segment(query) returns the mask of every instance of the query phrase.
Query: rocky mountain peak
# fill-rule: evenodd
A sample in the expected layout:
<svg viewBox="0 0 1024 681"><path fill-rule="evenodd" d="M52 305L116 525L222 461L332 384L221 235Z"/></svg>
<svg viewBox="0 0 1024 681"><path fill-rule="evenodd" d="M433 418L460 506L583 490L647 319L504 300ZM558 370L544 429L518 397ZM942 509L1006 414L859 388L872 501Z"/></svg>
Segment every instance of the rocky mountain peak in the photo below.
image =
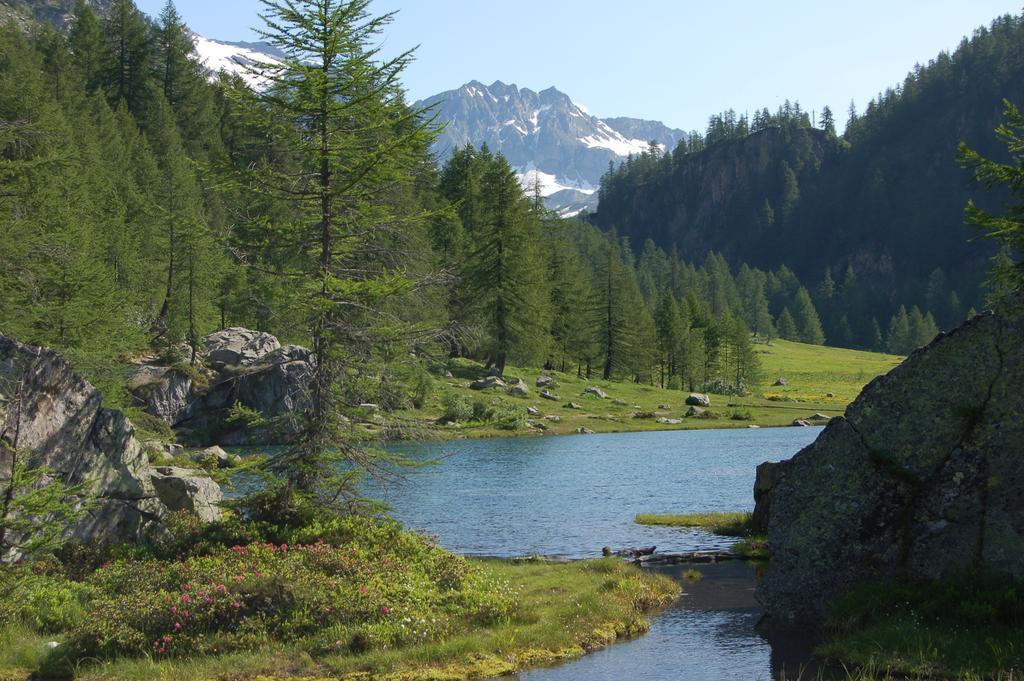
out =
<svg viewBox="0 0 1024 681"><path fill-rule="evenodd" d="M493 150L503 153L517 172L524 186L532 187L538 180L550 207L569 214L596 207L596 190L609 162L618 162L647 149L650 140L656 140L664 148L673 149L684 133L657 122L629 118L604 120L591 115L568 95L554 87L537 91L498 81L489 85L473 80L456 89L417 102L417 106L434 106L439 120L448 124L434 147L440 160L447 159L456 148L470 144L478 147L485 143Z"/></svg>

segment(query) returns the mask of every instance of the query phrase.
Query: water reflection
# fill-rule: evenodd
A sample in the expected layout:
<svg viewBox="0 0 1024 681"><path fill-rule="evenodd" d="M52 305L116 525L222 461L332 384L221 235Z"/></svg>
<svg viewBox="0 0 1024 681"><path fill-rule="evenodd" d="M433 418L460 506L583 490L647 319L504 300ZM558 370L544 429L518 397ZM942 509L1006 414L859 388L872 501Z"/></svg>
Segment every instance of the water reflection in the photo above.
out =
<svg viewBox="0 0 1024 681"><path fill-rule="evenodd" d="M653 619L650 633L635 640L617 644L562 666L532 670L517 676L522 681L619 681L625 679L643 679L647 681L768 681L781 679L814 678L820 672L830 679L834 670L818 667L810 656L816 641L806 635L767 636L757 629L762 613L753 596L756 579L754 566L739 562L696 566L704 578L696 582L685 581L685 594L667 611ZM659 570L681 581L684 567L666 567Z"/></svg>

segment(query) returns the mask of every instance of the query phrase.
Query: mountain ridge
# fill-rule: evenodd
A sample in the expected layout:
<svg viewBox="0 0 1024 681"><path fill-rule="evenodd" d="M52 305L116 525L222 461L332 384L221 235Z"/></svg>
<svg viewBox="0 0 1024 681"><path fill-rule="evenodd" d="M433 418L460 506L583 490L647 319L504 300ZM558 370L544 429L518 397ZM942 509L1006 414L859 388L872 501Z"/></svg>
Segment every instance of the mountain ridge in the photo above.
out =
<svg viewBox="0 0 1024 681"><path fill-rule="evenodd" d="M488 147L505 155L526 188L538 182L550 208L569 214L596 207L597 188L610 163L617 163L648 149L651 141L656 141L662 149L673 149L687 133L654 121L624 117L602 119L591 114L568 95L553 86L537 91L498 80L489 85L474 79L457 88L428 97L415 103L415 107L433 107L438 120L447 123L434 147L435 155L443 162L455 149L470 144ZM591 198L580 202L581 194Z"/></svg>

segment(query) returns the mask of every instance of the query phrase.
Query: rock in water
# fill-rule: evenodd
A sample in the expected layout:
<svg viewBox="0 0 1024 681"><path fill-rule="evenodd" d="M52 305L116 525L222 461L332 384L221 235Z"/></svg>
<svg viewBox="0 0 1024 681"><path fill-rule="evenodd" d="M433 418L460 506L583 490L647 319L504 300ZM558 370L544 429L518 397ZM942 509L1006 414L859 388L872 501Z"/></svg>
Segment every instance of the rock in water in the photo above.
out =
<svg viewBox="0 0 1024 681"><path fill-rule="evenodd" d="M707 408L711 406L710 398L706 394L692 393L686 398L685 405L694 406L703 408Z"/></svg>
<svg viewBox="0 0 1024 681"><path fill-rule="evenodd" d="M135 438L133 424L120 412L102 407L100 392L73 371L70 365L53 350L24 345L0 335L0 438L28 453L27 463L31 467L48 467L65 483L74 485L90 481L97 502L74 525L67 528L66 536L91 543L139 541L153 531L159 531L168 507L152 479L152 470L142 447ZM12 460L6 448L0 448L0 475L9 475ZM204 493L212 503L219 499L220 489L209 480ZM212 518L216 509L210 509L205 517Z"/></svg>
<svg viewBox="0 0 1024 681"><path fill-rule="evenodd" d="M819 621L831 600L864 578L904 575L911 579L933 580L951 577L977 567L996 575L1024 578L1024 368L1024 293L1018 293L997 312L979 316L912 354L902 365L868 385L843 416L832 419L816 441L788 461L758 467L756 522L767 523L771 561L757 595L775 621Z"/></svg>

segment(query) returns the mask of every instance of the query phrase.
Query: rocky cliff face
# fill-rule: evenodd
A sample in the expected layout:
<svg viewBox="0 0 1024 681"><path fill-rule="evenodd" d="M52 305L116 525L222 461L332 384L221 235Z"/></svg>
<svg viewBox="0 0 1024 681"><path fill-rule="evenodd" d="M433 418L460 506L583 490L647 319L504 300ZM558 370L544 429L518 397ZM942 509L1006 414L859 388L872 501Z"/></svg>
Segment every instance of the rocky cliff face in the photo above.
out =
<svg viewBox="0 0 1024 681"><path fill-rule="evenodd" d="M209 335L204 340L201 354L206 381L200 382L178 368L148 364L140 365L129 380L128 387L146 411L163 420L178 431L179 437L194 444L209 445L283 444L289 442L299 429L295 418L305 408L312 365L311 351L298 346L281 346L277 338L269 334L241 328L228 328ZM259 423L243 422L232 419L232 409L242 406L258 418Z"/></svg>
<svg viewBox="0 0 1024 681"><path fill-rule="evenodd" d="M1024 577L1024 368L1024 292L995 312L982 315L913 354L904 364L869 385L841 418L834 419L816 441L790 460L758 469L758 518L766 517L772 560L757 594L772 618L783 621L815 621L821 617L830 601L856 582L878 576L938 580L977 568L999 575Z"/></svg>
<svg viewBox="0 0 1024 681"><path fill-rule="evenodd" d="M26 27L32 22L44 22L52 25L59 30L63 30L67 28L73 12L75 0L4 0L0 5L0 20L12 20ZM112 4L112 0L86 0L86 4L92 6L94 10L100 13L105 13Z"/></svg>
<svg viewBox="0 0 1024 681"><path fill-rule="evenodd" d="M151 468L140 444L136 441L132 424L121 412L101 407L101 393L75 373L67 362L52 350L27 346L0 335L0 438L13 448L27 453L29 467L47 467L69 485L87 484L96 501L73 527L68 528L67 535L88 542L136 541L159 529L162 518L171 510L203 508L206 520L219 516L214 504L221 499L219 487L207 479L201 480L190 471L159 471ZM201 499L161 494L161 488L192 484L186 478L195 478L193 486ZM12 457L9 449L0 447L0 483L10 476Z"/></svg>

